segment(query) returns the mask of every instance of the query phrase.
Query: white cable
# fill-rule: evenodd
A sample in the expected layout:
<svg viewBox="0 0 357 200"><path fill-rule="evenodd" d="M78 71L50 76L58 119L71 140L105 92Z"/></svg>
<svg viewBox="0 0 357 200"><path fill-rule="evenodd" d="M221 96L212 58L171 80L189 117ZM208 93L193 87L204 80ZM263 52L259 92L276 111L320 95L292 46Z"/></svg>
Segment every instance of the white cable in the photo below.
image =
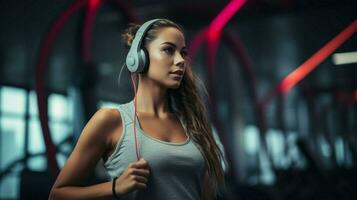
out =
<svg viewBox="0 0 357 200"><path fill-rule="evenodd" d="M118 86L120 86L121 74L123 69L125 65L125 63L123 63L123 64L120 71L118 79Z"/></svg>

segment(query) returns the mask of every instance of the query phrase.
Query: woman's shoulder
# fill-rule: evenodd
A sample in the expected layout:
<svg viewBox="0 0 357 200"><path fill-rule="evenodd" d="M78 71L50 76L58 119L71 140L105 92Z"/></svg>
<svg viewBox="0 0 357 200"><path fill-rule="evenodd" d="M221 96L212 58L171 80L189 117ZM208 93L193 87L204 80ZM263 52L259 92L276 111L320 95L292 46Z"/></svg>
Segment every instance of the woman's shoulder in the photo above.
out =
<svg viewBox="0 0 357 200"><path fill-rule="evenodd" d="M120 126L121 126L121 115L118 109L108 108L102 108L98 110L97 111L93 116L91 120L92 120L99 126L105 128L114 128Z"/></svg>
<svg viewBox="0 0 357 200"><path fill-rule="evenodd" d="M118 109L108 108L101 108L93 115L91 119L92 123L91 124L95 126L97 131L95 131L95 135L92 136L98 139L100 138L104 140L101 140L105 143L107 150L109 147L109 151L112 147L113 142L117 137L117 133L121 133L122 127L122 123L120 111Z"/></svg>
<svg viewBox="0 0 357 200"><path fill-rule="evenodd" d="M105 150L103 156L104 160L106 160L112 153L115 148L116 144L116 141L121 137L122 125L121 115L119 110L118 109L108 108L101 108L94 114L91 120L94 120L94 122L98 127L101 131L98 131L97 134L99 134L96 139L101 138L103 138L105 143Z"/></svg>
<svg viewBox="0 0 357 200"><path fill-rule="evenodd" d="M85 132L89 132L90 134L88 135L93 135L93 137L100 137L109 136L111 132L115 129L119 127L121 127L121 119L119 111L118 111L114 109L104 108L100 108L102 109L97 110L91 118L84 129Z"/></svg>

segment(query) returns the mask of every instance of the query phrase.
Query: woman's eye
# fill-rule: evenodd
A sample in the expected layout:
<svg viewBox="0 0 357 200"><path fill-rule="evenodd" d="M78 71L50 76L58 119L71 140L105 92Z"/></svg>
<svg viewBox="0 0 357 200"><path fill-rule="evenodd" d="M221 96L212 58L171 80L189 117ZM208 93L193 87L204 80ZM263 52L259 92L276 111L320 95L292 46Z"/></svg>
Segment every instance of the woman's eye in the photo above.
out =
<svg viewBox="0 0 357 200"><path fill-rule="evenodd" d="M166 48L164 49L163 50L163 51L170 55L172 55L174 51L173 48Z"/></svg>
<svg viewBox="0 0 357 200"><path fill-rule="evenodd" d="M186 57L188 53L186 52L188 51L182 51L181 54L183 57Z"/></svg>

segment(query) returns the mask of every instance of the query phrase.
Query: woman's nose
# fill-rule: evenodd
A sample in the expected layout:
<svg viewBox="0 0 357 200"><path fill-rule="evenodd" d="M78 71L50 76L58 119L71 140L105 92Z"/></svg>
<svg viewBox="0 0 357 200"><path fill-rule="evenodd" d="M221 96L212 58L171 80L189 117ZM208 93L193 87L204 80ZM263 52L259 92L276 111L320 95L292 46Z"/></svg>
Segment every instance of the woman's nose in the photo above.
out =
<svg viewBox="0 0 357 200"><path fill-rule="evenodd" d="M182 53L176 53L175 60L175 65L179 66L184 64L185 60L181 54Z"/></svg>

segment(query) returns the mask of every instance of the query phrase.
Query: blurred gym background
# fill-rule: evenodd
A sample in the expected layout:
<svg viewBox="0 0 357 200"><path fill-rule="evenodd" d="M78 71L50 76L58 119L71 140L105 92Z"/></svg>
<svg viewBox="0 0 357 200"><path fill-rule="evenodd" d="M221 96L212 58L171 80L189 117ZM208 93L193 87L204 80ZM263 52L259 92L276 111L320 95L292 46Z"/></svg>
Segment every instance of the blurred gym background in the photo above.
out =
<svg viewBox="0 0 357 200"><path fill-rule="evenodd" d="M357 182L357 35L357 0L185 0L175 1L153 0L50 0L1 0L0 5L0 199L46 199L56 173L64 164L79 136L84 125L97 109L104 107L115 107L132 99L133 91L128 71L124 69L119 85L118 76L127 51L121 41L120 35L130 22L140 23L153 18L168 18L182 25L185 29L187 43L193 60L193 69L203 81L208 90L207 103L214 128L223 145L228 163L226 176L227 188L218 199L267 199L271 200L330 199L355 199ZM108 177L99 163L86 184L92 184L104 180Z"/></svg>

